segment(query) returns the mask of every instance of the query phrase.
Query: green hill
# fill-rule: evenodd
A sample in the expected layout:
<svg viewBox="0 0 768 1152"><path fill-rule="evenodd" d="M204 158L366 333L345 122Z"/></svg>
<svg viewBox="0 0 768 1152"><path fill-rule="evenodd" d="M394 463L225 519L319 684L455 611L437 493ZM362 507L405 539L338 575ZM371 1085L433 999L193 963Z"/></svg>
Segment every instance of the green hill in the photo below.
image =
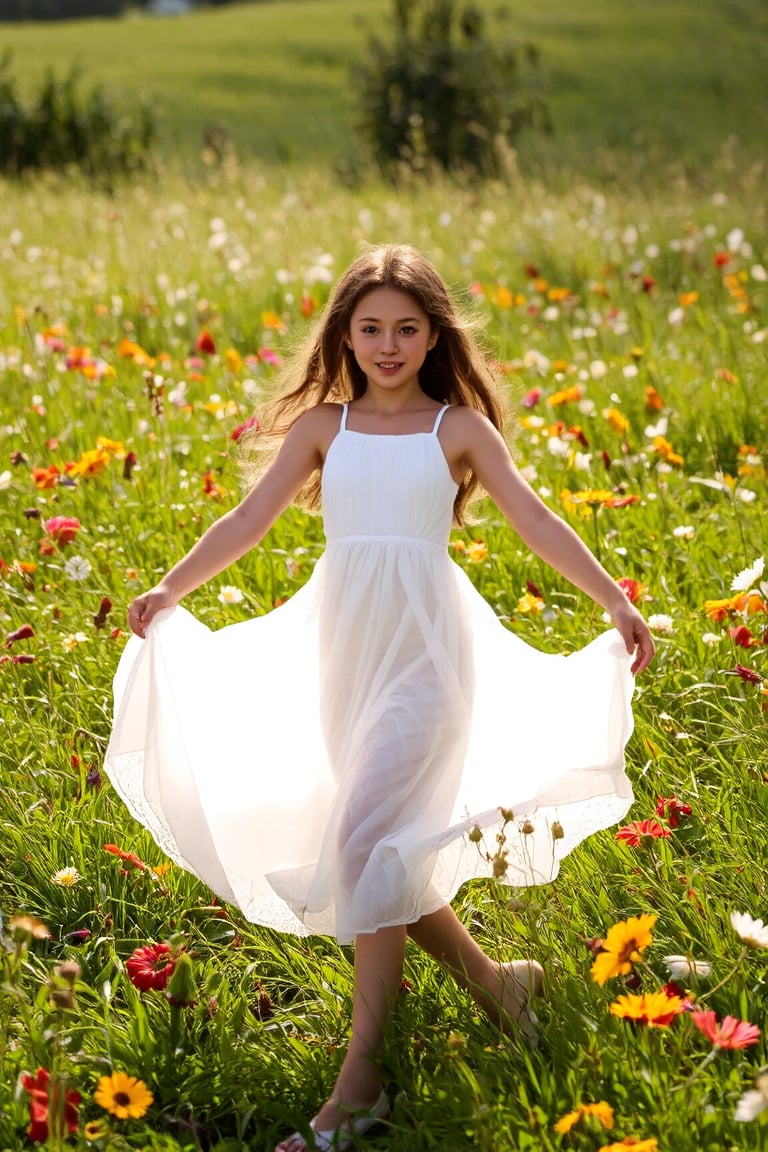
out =
<svg viewBox="0 0 768 1152"><path fill-rule="evenodd" d="M51 66L62 72L75 62L87 80L102 80L112 95L127 102L140 93L156 109L166 153L188 158L198 155L206 131L224 129L240 153L274 161L348 164L357 154L355 95L349 83L349 67L365 53L369 31L384 29L390 0L284 0L280 2L229 6L170 20L136 15L119 20L2 26L0 41L14 52L14 67L30 86ZM768 70L764 66L768 5L757 0L646 0L640 5L613 0L555 0L515 1L509 9L512 28L540 48L544 86L556 129L552 139L521 139L521 163L589 174L617 163L640 170L647 165L681 160L687 167L707 169L730 147L740 164L760 157L768 131ZM481 0L488 11L496 11L498 0Z"/></svg>

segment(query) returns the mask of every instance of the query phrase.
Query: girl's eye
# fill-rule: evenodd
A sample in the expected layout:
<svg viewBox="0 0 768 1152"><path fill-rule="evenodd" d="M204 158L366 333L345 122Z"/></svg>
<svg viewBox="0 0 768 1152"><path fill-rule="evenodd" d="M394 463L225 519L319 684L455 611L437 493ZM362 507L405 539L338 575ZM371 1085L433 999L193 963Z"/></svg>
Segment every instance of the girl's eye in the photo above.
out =
<svg viewBox="0 0 768 1152"><path fill-rule="evenodd" d="M405 335L409 335L414 334L416 330L412 325L406 325L401 328L401 332Z"/></svg>

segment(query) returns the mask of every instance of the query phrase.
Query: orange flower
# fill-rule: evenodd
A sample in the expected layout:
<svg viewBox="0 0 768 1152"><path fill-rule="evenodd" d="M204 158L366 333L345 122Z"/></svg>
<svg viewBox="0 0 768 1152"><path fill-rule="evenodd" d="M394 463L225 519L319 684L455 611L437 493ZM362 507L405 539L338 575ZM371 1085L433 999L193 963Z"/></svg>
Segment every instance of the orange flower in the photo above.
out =
<svg viewBox="0 0 768 1152"><path fill-rule="evenodd" d="M285 329L285 324L279 315L274 310L269 310L261 313L261 323L264 328L281 331Z"/></svg>
<svg viewBox="0 0 768 1152"><path fill-rule="evenodd" d="M39 490L43 490L53 488L57 483L60 476L60 472L56 465L52 465L45 467L38 467L33 469L32 476L35 487Z"/></svg>
<svg viewBox="0 0 768 1152"><path fill-rule="evenodd" d="M100 448L82 452L80 459L68 468L68 475L73 476L88 478L98 475L107 467L111 459L110 453Z"/></svg>
<svg viewBox="0 0 768 1152"><path fill-rule="evenodd" d="M555 407L561 406L568 403L578 402L583 396L583 390L580 384L576 384L556 392L547 399L550 406Z"/></svg>
<svg viewBox="0 0 768 1152"><path fill-rule="evenodd" d="M648 411L659 411L663 409L664 403L662 398L653 386L647 386L645 396L645 406Z"/></svg>
<svg viewBox="0 0 768 1152"><path fill-rule="evenodd" d="M612 407L603 411L603 415L611 429L620 436L630 429L630 421L617 409Z"/></svg>
<svg viewBox="0 0 768 1152"><path fill-rule="evenodd" d="M628 1019L649 1027L664 1027L669 1025L675 1017L684 1011L682 999L675 995L668 995L664 990L653 993L638 995L633 994L621 995L610 1007L611 1013L618 1017Z"/></svg>
<svg viewBox="0 0 768 1152"><path fill-rule="evenodd" d="M149 368L154 367L156 361L138 343L124 338L120 342L116 350L118 357L129 359L134 363Z"/></svg>
<svg viewBox="0 0 768 1152"><path fill-rule="evenodd" d="M699 299L699 293L696 291L690 291L685 293L681 293L678 297L678 301L681 307L686 308L696 303Z"/></svg>

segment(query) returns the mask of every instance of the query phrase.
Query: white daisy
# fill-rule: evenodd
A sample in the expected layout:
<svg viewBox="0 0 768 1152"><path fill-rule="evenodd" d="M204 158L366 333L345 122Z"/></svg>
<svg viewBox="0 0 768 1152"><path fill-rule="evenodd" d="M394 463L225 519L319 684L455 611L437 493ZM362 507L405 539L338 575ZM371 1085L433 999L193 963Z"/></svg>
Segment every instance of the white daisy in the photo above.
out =
<svg viewBox="0 0 768 1152"><path fill-rule="evenodd" d="M73 866L68 866L57 871L51 878L54 883L62 887L71 887L77 884L83 878Z"/></svg>
<svg viewBox="0 0 768 1152"><path fill-rule="evenodd" d="M74 581L82 581L86 580L92 571L92 567L90 563L86 558L79 556L72 556L65 561L64 566L64 572L67 577Z"/></svg>
<svg viewBox="0 0 768 1152"><path fill-rule="evenodd" d="M650 629L655 632L668 634L674 630L674 622L672 617L664 614L654 614L649 617L647 622Z"/></svg>
<svg viewBox="0 0 768 1152"><path fill-rule="evenodd" d="M243 592L238 588L234 586L223 586L219 592L218 599L223 605L231 605L240 603L243 599Z"/></svg>
<svg viewBox="0 0 768 1152"><path fill-rule="evenodd" d="M695 535L695 528L690 525L683 525L673 528L673 536L682 539L693 539Z"/></svg>
<svg viewBox="0 0 768 1152"><path fill-rule="evenodd" d="M762 919L754 919L747 913L733 911L730 915L730 920L733 928L745 944L755 948L768 948L768 925L765 925Z"/></svg>
<svg viewBox="0 0 768 1152"><path fill-rule="evenodd" d="M694 978L707 978L711 973L712 967L710 963L700 960L695 960L689 956L679 955L669 955L664 957L664 961L673 980L688 980Z"/></svg>
<svg viewBox="0 0 768 1152"><path fill-rule="evenodd" d="M750 1122L768 1108L768 1075L764 1075L758 1077L754 1088L746 1092L737 1103L734 1119L739 1122Z"/></svg>
<svg viewBox="0 0 768 1152"><path fill-rule="evenodd" d="M762 575L764 570L764 560L762 556L756 559L751 566L740 571L733 579L730 587L732 591L741 592L748 590Z"/></svg>

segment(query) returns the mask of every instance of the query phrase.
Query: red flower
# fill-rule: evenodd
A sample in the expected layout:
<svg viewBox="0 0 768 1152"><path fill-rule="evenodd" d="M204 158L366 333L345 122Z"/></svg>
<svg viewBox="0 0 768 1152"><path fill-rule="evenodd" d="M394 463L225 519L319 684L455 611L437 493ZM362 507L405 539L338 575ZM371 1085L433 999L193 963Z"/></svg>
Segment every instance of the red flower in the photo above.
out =
<svg viewBox="0 0 768 1152"><path fill-rule="evenodd" d="M715 253L713 259L713 264L717 267L723 267L728 264L731 258L730 253L725 251L720 251Z"/></svg>
<svg viewBox="0 0 768 1152"><path fill-rule="evenodd" d="M746 625L740 625L729 630L731 638L737 646L748 648L753 646L754 642L752 635L749 629Z"/></svg>
<svg viewBox="0 0 768 1152"><path fill-rule="evenodd" d="M212 335L208 329L204 328L200 331L195 343L195 348L197 352L210 355L214 354L216 350L215 343Z"/></svg>
<svg viewBox="0 0 768 1152"><path fill-rule="evenodd" d="M24 654L12 655L8 655L6 654L0 655L0 664L6 663L23 664L29 664L35 662L36 658L34 654L28 653L22 653Z"/></svg>
<svg viewBox="0 0 768 1152"><path fill-rule="evenodd" d="M634 821L619 830L614 836L617 840L626 842L630 847L638 847L647 838L665 838L671 835L669 829L665 828L656 820L651 818L641 821Z"/></svg>
<svg viewBox="0 0 768 1152"><path fill-rule="evenodd" d="M117 856L122 860L130 864L134 867L140 870L146 870L147 866L138 856L133 853L124 851L114 844L109 843L103 846L105 851L109 852Z"/></svg>
<svg viewBox="0 0 768 1152"><path fill-rule="evenodd" d="M58 516L49 519L44 522L44 529L59 547L62 547L74 540L81 526L78 518Z"/></svg>
<svg viewBox="0 0 768 1152"><path fill-rule="evenodd" d="M675 796L667 798L659 797L657 802L656 813L660 818L667 818L670 828L674 829L678 827L680 821L680 817L686 817L692 814L692 807L686 803L680 802Z"/></svg>
<svg viewBox="0 0 768 1152"><path fill-rule="evenodd" d="M617 584L621 587L628 599L633 603L637 601L646 586L631 578L626 577L622 577L617 580Z"/></svg>
<svg viewBox="0 0 768 1152"><path fill-rule="evenodd" d="M763 677L755 671L740 664L736 664L731 673L737 675L744 681L750 683L762 683Z"/></svg>
<svg viewBox="0 0 768 1152"><path fill-rule="evenodd" d="M126 970L132 984L143 992L152 989L164 990L175 967L176 961L167 942L137 948L126 962Z"/></svg>
<svg viewBox="0 0 768 1152"><path fill-rule="evenodd" d="M63 1110L61 1106L60 1083L55 1083L51 1094L51 1074L45 1069L39 1068L34 1077L29 1073L24 1073L21 1078L22 1087L29 1095L29 1102L30 1123L27 1130L28 1138L34 1142L46 1143L49 1138L49 1126L55 1130L52 1134L57 1140L76 1132L78 1127L77 1109L80 1103L80 1094L76 1091L65 1091Z"/></svg>
<svg viewBox="0 0 768 1152"><path fill-rule="evenodd" d="M108 597L102 597L98 611L93 618L94 627L98 630L106 624L107 618L112 608L112 602Z"/></svg>
<svg viewBox="0 0 768 1152"><path fill-rule="evenodd" d="M14 643L21 640L33 638L35 634L32 624L24 624L14 631L8 634L6 638L6 646L9 647Z"/></svg>
<svg viewBox="0 0 768 1152"><path fill-rule="evenodd" d="M711 1011L695 1011L691 1013L691 1018L696 1026L710 1041L715 1047L727 1049L737 1049L747 1047L758 1042L760 1035L760 1029L751 1023L740 1021L731 1016L725 1016L719 1024L715 1012Z"/></svg>

